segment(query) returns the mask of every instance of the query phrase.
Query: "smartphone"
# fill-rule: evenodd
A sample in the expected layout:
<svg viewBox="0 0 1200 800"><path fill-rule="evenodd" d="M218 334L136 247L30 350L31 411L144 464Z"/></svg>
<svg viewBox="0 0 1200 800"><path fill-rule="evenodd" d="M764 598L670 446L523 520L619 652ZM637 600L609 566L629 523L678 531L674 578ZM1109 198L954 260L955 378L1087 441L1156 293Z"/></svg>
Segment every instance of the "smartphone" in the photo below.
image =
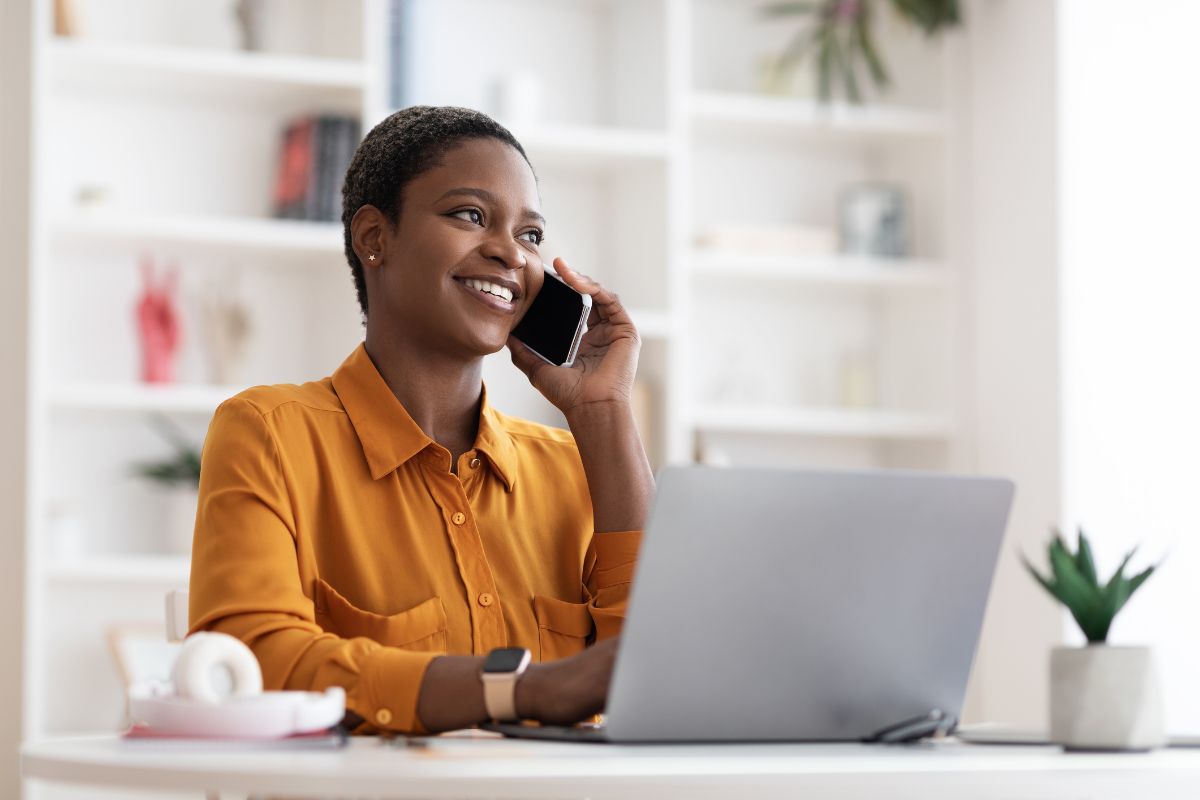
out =
<svg viewBox="0 0 1200 800"><path fill-rule="evenodd" d="M541 289L535 297L523 318L513 331L513 335L544 360L556 366L571 366L575 360L582 337L587 329L586 324L592 305L591 295L580 293L569 287L552 269L545 268L545 279Z"/></svg>

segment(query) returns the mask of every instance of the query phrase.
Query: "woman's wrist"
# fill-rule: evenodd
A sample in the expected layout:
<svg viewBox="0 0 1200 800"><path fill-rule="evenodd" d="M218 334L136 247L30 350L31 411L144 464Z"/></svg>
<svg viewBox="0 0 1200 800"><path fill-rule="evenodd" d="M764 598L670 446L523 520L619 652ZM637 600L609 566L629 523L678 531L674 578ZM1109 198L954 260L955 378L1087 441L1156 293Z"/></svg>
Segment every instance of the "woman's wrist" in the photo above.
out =
<svg viewBox="0 0 1200 800"><path fill-rule="evenodd" d="M564 411L564 415L572 433L577 440L583 435L594 433L603 435L610 431L615 422L633 418L632 404L628 398L614 398L607 400L600 400L587 402Z"/></svg>
<svg viewBox="0 0 1200 800"><path fill-rule="evenodd" d="M544 697L545 691L541 685L545 669L544 665L532 663L518 679L515 686L514 702L518 718L522 720L535 720L540 719L540 699Z"/></svg>

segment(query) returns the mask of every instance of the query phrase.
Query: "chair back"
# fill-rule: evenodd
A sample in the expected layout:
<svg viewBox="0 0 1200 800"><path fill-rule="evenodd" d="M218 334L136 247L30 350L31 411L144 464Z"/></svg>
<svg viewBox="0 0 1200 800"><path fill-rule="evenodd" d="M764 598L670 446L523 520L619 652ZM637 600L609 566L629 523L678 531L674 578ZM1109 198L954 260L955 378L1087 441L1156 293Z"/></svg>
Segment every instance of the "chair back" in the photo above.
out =
<svg viewBox="0 0 1200 800"><path fill-rule="evenodd" d="M165 595L165 606L167 641L172 642L182 642L188 633L188 612L189 592L185 590L172 590Z"/></svg>

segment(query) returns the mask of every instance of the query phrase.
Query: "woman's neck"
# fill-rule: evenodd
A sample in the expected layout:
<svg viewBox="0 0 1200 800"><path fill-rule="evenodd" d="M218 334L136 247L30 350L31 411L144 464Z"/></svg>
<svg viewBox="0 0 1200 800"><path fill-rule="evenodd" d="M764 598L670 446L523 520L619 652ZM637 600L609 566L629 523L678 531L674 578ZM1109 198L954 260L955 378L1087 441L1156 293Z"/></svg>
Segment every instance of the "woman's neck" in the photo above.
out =
<svg viewBox="0 0 1200 800"><path fill-rule="evenodd" d="M387 385L422 431L451 453L451 470L455 470L459 456L473 446L477 432L482 394L482 357L466 361L433 351L428 347L403 338L373 336L368 328L366 339L367 352Z"/></svg>

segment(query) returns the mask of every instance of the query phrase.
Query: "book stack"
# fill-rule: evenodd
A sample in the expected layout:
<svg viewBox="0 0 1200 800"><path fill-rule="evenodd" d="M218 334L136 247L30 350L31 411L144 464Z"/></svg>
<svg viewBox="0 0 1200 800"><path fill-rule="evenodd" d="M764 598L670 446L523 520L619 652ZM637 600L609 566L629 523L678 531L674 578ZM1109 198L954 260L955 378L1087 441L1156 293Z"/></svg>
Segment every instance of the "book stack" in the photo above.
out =
<svg viewBox="0 0 1200 800"><path fill-rule="evenodd" d="M278 218L314 221L338 221L342 211L341 195L343 179L360 137L360 123L356 117L330 115L314 115L297 119L287 126L282 138L274 201L274 215Z"/></svg>

